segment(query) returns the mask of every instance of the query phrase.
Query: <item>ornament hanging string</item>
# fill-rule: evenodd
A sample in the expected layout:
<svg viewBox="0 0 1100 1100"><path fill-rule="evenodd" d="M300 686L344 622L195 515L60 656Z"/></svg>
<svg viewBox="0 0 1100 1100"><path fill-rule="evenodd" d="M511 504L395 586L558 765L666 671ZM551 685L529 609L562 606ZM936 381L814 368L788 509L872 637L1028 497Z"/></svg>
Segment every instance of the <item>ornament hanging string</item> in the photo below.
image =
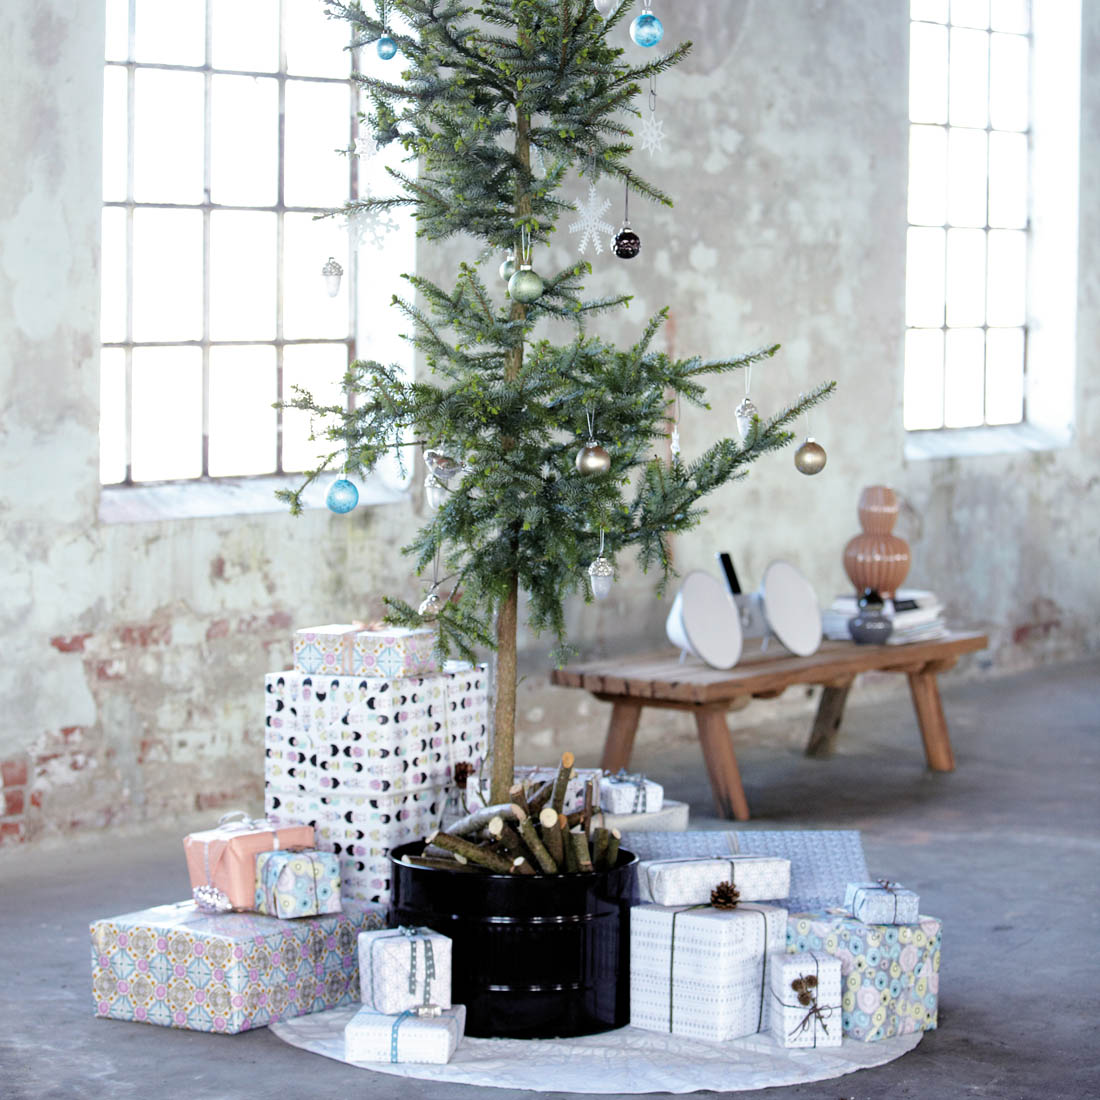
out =
<svg viewBox="0 0 1100 1100"><path fill-rule="evenodd" d="M657 100L657 76L655 74L651 76L649 94L649 108L652 114L656 112Z"/></svg>
<svg viewBox="0 0 1100 1100"><path fill-rule="evenodd" d="M520 257L522 266L530 266L531 261L532 249L530 231L529 226L525 225L521 227L521 234Z"/></svg>
<svg viewBox="0 0 1100 1100"><path fill-rule="evenodd" d="M745 394L747 398L750 393L751 386L752 364L751 363L747 365L745 373Z"/></svg>
<svg viewBox="0 0 1100 1100"><path fill-rule="evenodd" d="M588 436L589 440L595 440L594 421L594 416L593 412L590 408L586 408L585 412L588 430Z"/></svg>

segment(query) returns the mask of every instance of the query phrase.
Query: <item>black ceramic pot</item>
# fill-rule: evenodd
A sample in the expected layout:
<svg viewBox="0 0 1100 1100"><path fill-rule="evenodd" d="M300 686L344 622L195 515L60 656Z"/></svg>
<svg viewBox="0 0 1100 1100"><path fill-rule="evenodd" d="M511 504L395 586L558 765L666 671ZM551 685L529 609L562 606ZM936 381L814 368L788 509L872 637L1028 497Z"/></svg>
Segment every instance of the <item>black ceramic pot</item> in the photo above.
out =
<svg viewBox="0 0 1100 1100"><path fill-rule="evenodd" d="M616 867L609 871L553 876L517 876L460 872L407 865L400 861L405 854L418 855L424 846L419 841L393 850L392 920L396 924L430 927L452 939L452 1001L467 1006L466 1034L476 1037L547 1038L595 1034L629 1024L629 916L637 858L621 851Z"/></svg>

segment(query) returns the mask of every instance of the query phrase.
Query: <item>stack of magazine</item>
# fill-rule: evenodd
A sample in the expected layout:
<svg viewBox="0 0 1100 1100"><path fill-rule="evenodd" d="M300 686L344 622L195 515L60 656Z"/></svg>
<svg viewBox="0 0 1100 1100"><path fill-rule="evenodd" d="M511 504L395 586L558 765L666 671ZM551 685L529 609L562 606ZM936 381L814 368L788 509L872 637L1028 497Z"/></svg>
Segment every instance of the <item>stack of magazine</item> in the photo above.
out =
<svg viewBox="0 0 1100 1100"><path fill-rule="evenodd" d="M883 613L893 620L894 628L887 641L888 645L898 645L941 638L948 633L943 617L943 606L938 597L930 590L898 589L894 599L884 600ZM823 628L826 637L832 640L850 640L848 623L859 611L857 594L838 596L823 614Z"/></svg>

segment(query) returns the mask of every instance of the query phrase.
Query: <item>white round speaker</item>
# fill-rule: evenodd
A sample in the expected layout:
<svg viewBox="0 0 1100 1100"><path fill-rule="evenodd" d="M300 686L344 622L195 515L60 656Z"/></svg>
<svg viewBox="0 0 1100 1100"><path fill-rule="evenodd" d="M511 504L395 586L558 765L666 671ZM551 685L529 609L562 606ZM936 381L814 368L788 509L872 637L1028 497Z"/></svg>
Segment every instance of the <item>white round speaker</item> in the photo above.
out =
<svg viewBox="0 0 1100 1100"><path fill-rule="evenodd" d="M743 638L740 617L736 606L726 586L708 573L697 571L686 575L666 621L666 633L672 644L691 653L713 668L730 669L736 664L742 654Z"/></svg>
<svg viewBox="0 0 1100 1100"><path fill-rule="evenodd" d="M805 576L789 563L779 560L771 563L765 571L761 591L764 615L768 626L782 644L796 656L809 656L816 652L821 643L823 634L821 613L814 590Z"/></svg>

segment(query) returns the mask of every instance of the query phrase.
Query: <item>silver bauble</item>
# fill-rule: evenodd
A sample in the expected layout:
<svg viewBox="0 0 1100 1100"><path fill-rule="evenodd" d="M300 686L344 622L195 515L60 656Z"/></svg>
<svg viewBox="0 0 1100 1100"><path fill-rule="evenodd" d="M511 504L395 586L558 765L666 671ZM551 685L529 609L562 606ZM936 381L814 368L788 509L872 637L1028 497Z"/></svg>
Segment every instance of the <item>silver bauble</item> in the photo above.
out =
<svg viewBox="0 0 1100 1100"><path fill-rule="evenodd" d="M825 449L810 436L805 441L795 452L794 461L798 471L808 476L812 476L819 473L825 468L827 457Z"/></svg>
<svg viewBox="0 0 1100 1100"><path fill-rule="evenodd" d="M614 568L608 560L601 555L594 560L589 567L588 572L593 595L598 600L604 600L610 594L614 579Z"/></svg>
<svg viewBox="0 0 1100 1100"><path fill-rule="evenodd" d="M735 410L735 414L738 431L743 442L746 438L752 427L754 417L759 415L756 407L747 395L739 404Z"/></svg>
<svg viewBox="0 0 1100 1100"><path fill-rule="evenodd" d="M426 502L430 508L437 509L445 502L447 491L445 484L433 473L429 473L424 482L424 487Z"/></svg>
<svg viewBox="0 0 1100 1100"><path fill-rule="evenodd" d="M589 440L578 452L575 459L575 465L577 472L584 475L607 474L611 467L611 457L608 451L595 440Z"/></svg>
<svg viewBox="0 0 1100 1100"><path fill-rule="evenodd" d="M594 5L597 11L604 19L608 18L619 4L621 0L594 0Z"/></svg>
<svg viewBox="0 0 1100 1100"><path fill-rule="evenodd" d="M544 283L542 279L532 268L529 264L523 264L510 278L508 284L508 294L513 300L527 305L537 300L543 295Z"/></svg>
<svg viewBox="0 0 1100 1100"><path fill-rule="evenodd" d="M435 591L431 591L421 603L418 609L418 613L422 619L433 619L437 617L441 609L440 606L441 602L439 596Z"/></svg>
<svg viewBox="0 0 1100 1100"><path fill-rule="evenodd" d="M509 256L500 264L499 273L501 279L507 283L516 272L517 266L513 257Z"/></svg>

